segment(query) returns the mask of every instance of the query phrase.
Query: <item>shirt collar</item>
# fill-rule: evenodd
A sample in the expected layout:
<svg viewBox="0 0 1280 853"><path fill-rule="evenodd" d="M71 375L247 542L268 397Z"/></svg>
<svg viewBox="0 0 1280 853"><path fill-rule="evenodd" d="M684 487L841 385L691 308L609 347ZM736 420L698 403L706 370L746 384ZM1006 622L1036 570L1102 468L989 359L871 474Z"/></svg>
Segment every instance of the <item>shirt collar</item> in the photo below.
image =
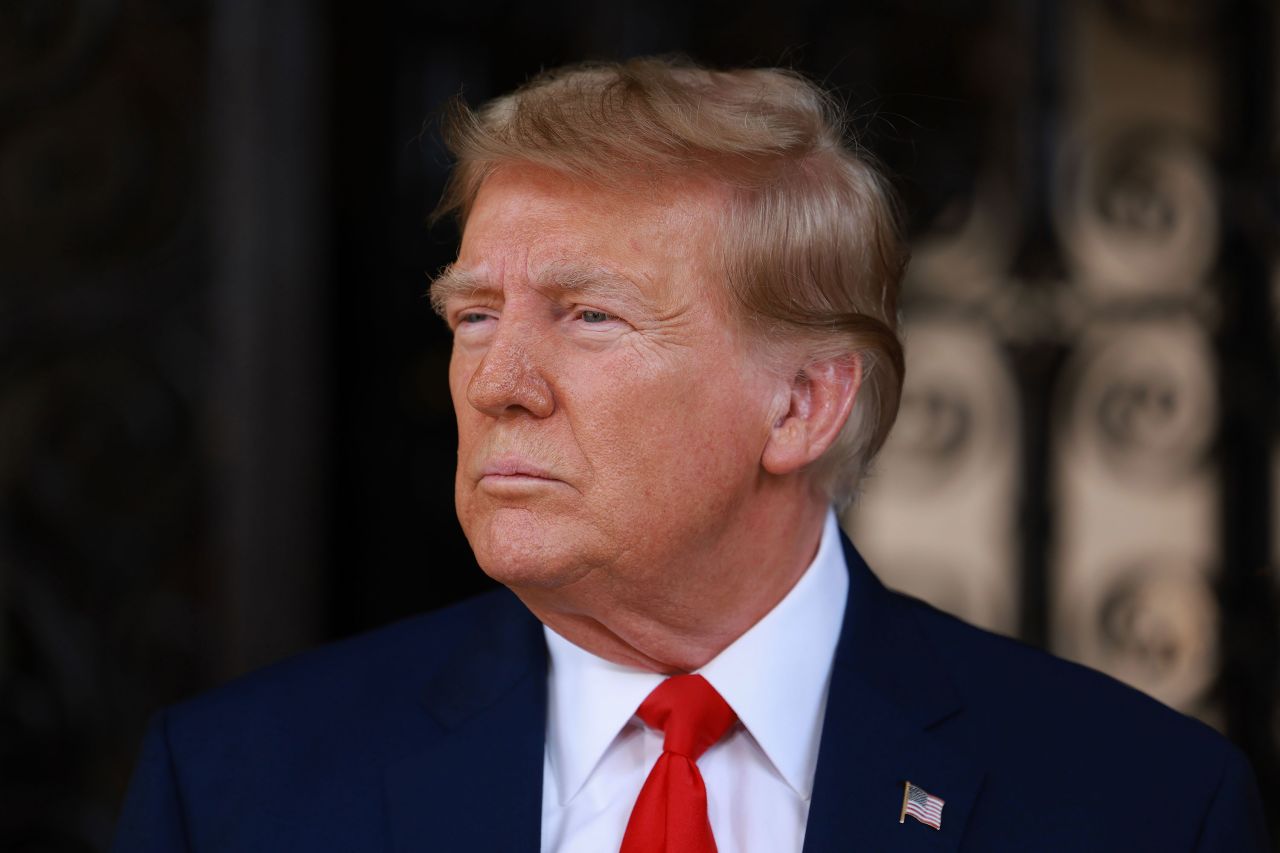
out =
<svg viewBox="0 0 1280 853"><path fill-rule="evenodd" d="M635 713L640 704L666 677L661 674L613 663L597 656L571 643L543 625L550 655L548 675L548 717L547 748L561 806L566 805L579 792L609 746Z"/></svg>
<svg viewBox="0 0 1280 853"><path fill-rule="evenodd" d="M769 613L698 671L722 695L785 781L805 800L811 795L832 661L842 624L849 581L834 510L828 512L815 559L792 589ZM544 626L550 655L548 702L548 753L562 806L572 800L645 697L665 678L660 674L612 663L579 648Z"/></svg>
<svg viewBox="0 0 1280 853"><path fill-rule="evenodd" d="M828 512L817 554L806 572L776 607L699 671L733 708L743 724L790 787L805 800L811 795L832 663L843 620L849 581L834 510Z"/></svg>

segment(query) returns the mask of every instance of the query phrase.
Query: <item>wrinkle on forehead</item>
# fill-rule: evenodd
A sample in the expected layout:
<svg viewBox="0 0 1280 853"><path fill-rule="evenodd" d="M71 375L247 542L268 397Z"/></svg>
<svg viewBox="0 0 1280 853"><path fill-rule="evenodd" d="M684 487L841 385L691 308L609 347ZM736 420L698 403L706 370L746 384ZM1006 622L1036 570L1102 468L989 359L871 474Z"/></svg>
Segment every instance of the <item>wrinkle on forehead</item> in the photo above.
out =
<svg viewBox="0 0 1280 853"><path fill-rule="evenodd" d="M465 231L457 263L443 271L431 289L432 304L438 310L452 297L481 297L501 303L509 285L529 286L548 295L599 293L672 309L698 294L723 302L718 232L730 194L728 187L695 176L684 182L645 182L623 189L591 186L541 166L507 163L484 180Z"/></svg>

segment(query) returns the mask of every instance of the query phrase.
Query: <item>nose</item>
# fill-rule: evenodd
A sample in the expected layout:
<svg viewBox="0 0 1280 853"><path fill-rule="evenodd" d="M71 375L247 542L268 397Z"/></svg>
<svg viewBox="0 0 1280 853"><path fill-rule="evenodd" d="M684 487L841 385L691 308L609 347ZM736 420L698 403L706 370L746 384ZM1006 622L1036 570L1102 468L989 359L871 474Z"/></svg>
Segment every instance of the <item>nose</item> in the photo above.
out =
<svg viewBox="0 0 1280 853"><path fill-rule="evenodd" d="M555 409L554 396L539 364L539 359L531 347L528 337L519 330L514 328L507 330L500 330L487 349L472 375L467 387L467 398L470 405L479 411L496 418L507 417L526 413L538 418L548 417Z"/></svg>

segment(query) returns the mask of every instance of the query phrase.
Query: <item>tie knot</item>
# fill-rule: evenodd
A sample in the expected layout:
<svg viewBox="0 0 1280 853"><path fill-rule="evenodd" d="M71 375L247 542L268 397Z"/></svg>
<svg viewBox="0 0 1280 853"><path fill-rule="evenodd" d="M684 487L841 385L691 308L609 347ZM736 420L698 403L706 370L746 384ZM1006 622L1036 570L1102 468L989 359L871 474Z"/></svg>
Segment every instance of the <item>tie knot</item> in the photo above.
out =
<svg viewBox="0 0 1280 853"><path fill-rule="evenodd" d="M701 675L681 675L668 678L652 691L639 707L637 714L647 725L664 732L664 751L682 755L695 762L712 745L721 739L736 719L736 714L714 688Z"/></svg>

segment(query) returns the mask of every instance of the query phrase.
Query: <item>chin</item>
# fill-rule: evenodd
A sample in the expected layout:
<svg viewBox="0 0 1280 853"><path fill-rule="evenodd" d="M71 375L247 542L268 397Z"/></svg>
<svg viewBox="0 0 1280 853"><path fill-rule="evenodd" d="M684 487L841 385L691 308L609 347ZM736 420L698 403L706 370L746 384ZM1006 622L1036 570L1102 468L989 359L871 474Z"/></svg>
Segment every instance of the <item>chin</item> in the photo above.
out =
<svg viewBox="0 0 1280 853"><path fill-rule="evenodd" d="M556 588L574 582L587 573L590 562L585 540L591 538L577 535L569 524L546 521L529 512L520 510L499 510L463 527L480 567L489 577L515 590Z"/></svg>

